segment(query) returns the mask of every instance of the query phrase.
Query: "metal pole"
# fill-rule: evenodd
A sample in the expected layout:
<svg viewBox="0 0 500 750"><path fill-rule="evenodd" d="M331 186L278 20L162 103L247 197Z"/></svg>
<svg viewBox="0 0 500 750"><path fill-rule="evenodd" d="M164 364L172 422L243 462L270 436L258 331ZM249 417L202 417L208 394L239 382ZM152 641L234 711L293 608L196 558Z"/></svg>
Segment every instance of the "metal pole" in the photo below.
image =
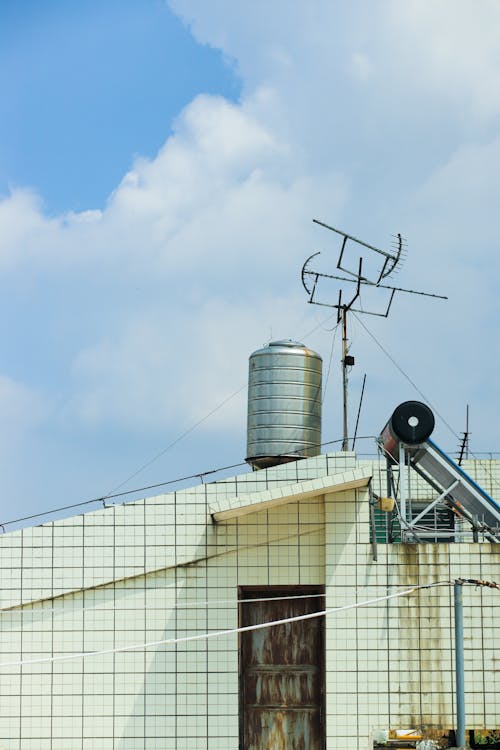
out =
<svg viewBox="0 0 500 750"><path fill-rule="evenodd" d="M395 492L392 496L393 489L392 472L392 467L390 461L388 457L386 457L386 491L387 497L395 497ZM390 513L386 514L386 543L393 543L393 526L394 508Z"/></svg>
<svg viewBox="0 0 500 750"><path fill-rule="evenodd" d="M346 359L347 355L347 311L344 305L342 309L343 337L342 358L343 384L343 436L342 451L349 451L348 438L348 421L347 408L348 386L348 380Z"/></svg>
<svg viewBox="0 0 500 750"><path fill-rule="evenodd" d="M406 524L407 520L406 499L406 485L405 462L405 454L403 442L399 442L399 476L400 498L401 528L401 538L404 543L406 540Z"/></svg>
<svg viewBox="0 0 500 750"><path fill-rule="evenodd" d="M364 393L366 380L366 372L364 375L362 386L360 399L357 416L353 439L352 446L352 452L355 448L355 443L356 439L360 416Z"/></svg>
<svg viewBox="0 0 500 750"><path fill-rule="evenodd" d="M457 747L465 748L466 741L465 736L465 702L464 679L464 656L463 633L463 595L462 584L456 580L454 583L454 609L455 631L455 652L456 686L457 719L456 742Z"/></svg>

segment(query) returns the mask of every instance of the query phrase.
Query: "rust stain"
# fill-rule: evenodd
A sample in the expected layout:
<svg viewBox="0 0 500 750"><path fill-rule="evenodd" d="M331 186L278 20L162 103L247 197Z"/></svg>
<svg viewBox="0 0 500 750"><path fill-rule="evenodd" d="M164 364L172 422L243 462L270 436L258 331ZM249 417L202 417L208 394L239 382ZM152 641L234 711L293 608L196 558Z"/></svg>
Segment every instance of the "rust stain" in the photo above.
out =
<svg viewBox="0 0 500 750"><path fill-rule="evenodd" d="M321 617L309 620L285 624L243 634L241 646L241 677L243 721L243 750L321 750L325 747L321 723L321 715L323 696L323 646ZM322 608L323 600L316 597L296 600L250 603L242 606L242 624L246 625L286 618L315 611ZM278 595L264 589L258 592L252 590L252 597Z"/></svg>
<svg viewBox="0 0 500 750"><path fill-rule="evenodd" d="M405 720L425 733L425 738L430 738L430 732L450 727L449 713L450 709L448 698L450 692L448 662L448 654L443 648L443 634L448 631L450 614L448 609L432 605L427 598L427 594L423 593L414 599L401 602L398 606L399 627L398 632L398 660L397 677L400 696L405 696ZM439 576L441 563L439 555L445 546L436 544L416 545L406 544L399 549L400 560L408 571L404 581L409 585L413 585L420 580L414 571L419 571L430 580L436 580ZM413 655L412 662L407 662L408 655Z"/></svg>

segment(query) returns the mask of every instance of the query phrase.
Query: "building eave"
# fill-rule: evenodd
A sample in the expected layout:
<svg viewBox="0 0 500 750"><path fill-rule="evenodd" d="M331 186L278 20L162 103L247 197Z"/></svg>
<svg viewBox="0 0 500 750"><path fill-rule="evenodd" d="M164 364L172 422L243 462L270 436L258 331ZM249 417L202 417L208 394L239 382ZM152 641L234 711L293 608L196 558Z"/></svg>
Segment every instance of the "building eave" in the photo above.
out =
<svg viewBox="0 0 500 750"><path fill-rule="evenodd" d="M364 468L360 468L312 480L297 483L262 492L257 492L233 497L227 500L216 502L210 505L210 512L214 522L218 523L227 521L267 509L328 494L338 493L367 486L373 475Z"/></svg>

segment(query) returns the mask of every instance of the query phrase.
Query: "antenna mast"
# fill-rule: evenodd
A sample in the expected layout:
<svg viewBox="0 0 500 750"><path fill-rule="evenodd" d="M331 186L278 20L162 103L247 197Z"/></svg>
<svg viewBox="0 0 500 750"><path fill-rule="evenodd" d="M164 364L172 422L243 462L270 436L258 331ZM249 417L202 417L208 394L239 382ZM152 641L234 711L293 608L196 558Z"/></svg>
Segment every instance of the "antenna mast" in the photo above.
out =
<svg viewBox="0 0 500 750"><path fill-rule="evenodd" d="M406 253L406 242L400 233L393 236L392 251L386 251L376 247L317 219L313 219L313 222L339 235L342 240L336 263L336 267L343 275L325 273L311 268L312 260L320 255L320 251L313 253L304 263L301 274L302 283L308 295L308 303L337 309L337 323L342 325L342 361L343 405L343 430L342 451L349 451L348 410L348 369L354 365L354 357L349 354L349 345L347 333L347 318L350 311L387 318L396 292L400 292L447 300L446 296L383 284L383 280L398 271ZM356 285L349 301L344 301L342 295L342 286L340 285L337 304L317 300L318 285L325 279ZM380 311L369 310L361 305L361 292L370 287L389 291L385 308ZM357 267L347 267L345 257L353 247L359 253ZM375 270L364 272L363 261L373 264L374 256L378 256ZM359 308L353 306L359 298Z"/></svg>

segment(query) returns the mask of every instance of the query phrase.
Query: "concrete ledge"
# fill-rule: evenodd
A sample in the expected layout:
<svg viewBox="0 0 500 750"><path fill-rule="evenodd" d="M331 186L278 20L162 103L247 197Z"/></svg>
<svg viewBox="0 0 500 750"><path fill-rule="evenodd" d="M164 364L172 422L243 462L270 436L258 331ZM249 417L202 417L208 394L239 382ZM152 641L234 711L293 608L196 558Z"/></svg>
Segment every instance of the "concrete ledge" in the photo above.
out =
<svg viewBox="0 0 500 750"><path fill-rule="evenodd" d="M221 501L210 506L210 512L213 520L217 523L244 516L248 514L298 501L357 488L367 486L372 476L366 468L361 468L317 479L300 482L270 490L233 497L226 501Z"/></svg>

